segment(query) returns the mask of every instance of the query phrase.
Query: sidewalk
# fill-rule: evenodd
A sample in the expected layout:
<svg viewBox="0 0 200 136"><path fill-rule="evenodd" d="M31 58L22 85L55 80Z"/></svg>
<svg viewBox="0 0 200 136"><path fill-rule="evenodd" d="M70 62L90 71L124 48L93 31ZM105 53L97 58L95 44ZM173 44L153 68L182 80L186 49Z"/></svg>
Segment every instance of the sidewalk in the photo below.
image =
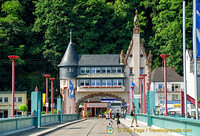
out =
<svg viewBox="0 0 200 136"><path fill-rule="evenodd" d="M3 136L9 135L16 136L35 136L46 135L55 131L66 126L76 123L81 122L87 120L85 119L78 119L80 120L68 121L70 122L57 123L49 125L43 126L39 128L29 129L31 130L23 131L18 133L10 134L6 134L0 136Z"/></svg>
<svg viewBox="0 0 200 136"><path fill-rule="evenodd" d="M183 136L177 133L163 132L151 132L154 130L160 130L163 128L155 127L156 126L151 127L147 126L147 123L144 123L140 121L137 121L137 123L139 126L140 127L136 127L136 125L134 124L136 124L134 120L133 127L131 127L131 119L127 119L127 118L125 119L120 119L121 123L131 130L137 134L141 136Z"/></svg>

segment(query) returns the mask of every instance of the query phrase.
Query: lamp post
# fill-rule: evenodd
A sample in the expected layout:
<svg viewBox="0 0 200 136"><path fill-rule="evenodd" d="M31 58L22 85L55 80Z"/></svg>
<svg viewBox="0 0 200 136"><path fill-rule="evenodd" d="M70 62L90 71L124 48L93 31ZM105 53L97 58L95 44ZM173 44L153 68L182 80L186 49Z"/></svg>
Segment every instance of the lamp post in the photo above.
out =
<svg viewBox="0 0 200 136"><path fill-rule="evenodd" d="M55 78L49 78L51 81L51 114L53 114L53 80L55 80Z"/></svg>
<svg viewBox="0 0 200 136"><path fill-rule="evenodd" d="M48 114L48 78L51 76L47 74L48 75L44 75L45 78L46 76L46 104L45 102L46 110L46 114Z"/></svg>
<svg viewBox="0 0 200 136"><path fill-rule="evenodd" d="M69 87L64 87L64 114L67 114L67 88Z"/></svg>
<svg viewBox="0 0 200 136"><path fill-rule="evenodd" d="M161 55L160 56L162 57L164 61L164 77L165 91L165 116L168 116L167 109L167 72L166 65L166 61L169 57L171 55L165 54Z"/></svg>
<svg viewBox="0 0 200 136"><path fill-rule="evenodd" d="M140 97L141 95L140 102L140 113L144 112L143 111L142 106L142 81L143 77L139 77L138 79L140 80Z"/></svg>
<svg viewBox="0 0 200 136"><path fill-rule="evenodd" d="M14 102L15 88L15 59L16 61L19 56L11 55L9 56L8 56L12 61L12 116L10 117L14 117Z"/></svg>
<svg viewBox="0 0 200 136"><path fill-rule="evenodd" d="M147 74L141 74L141 75L143 78L143 90L144 104L144 112L146 115L146 99L145 86L145 76L146 78Z"/></svg>
<svg viewBox="0 0 200 136"><path fill-rule="evenodd" d="M127 113L129 113L129 91L127 91Z"/></svg>
<svg viewBox="0 0 200 136"><path fill-rule="evenodd" d="M134 86L131 86L132 92L132 108L134 104L133 99L133 94Z"/></svg>

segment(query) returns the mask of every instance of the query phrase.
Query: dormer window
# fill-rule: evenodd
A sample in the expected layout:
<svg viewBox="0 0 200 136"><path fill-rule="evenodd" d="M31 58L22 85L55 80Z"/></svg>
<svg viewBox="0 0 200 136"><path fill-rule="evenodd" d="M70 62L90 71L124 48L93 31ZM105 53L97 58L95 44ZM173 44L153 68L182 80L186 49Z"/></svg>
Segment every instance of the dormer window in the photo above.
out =
<svg viewBox="0 0 200 136"><path fill-rule="evenodd" d="M67 72L73 72L73 68L72 67L68 67L66 68Z"/></svg>

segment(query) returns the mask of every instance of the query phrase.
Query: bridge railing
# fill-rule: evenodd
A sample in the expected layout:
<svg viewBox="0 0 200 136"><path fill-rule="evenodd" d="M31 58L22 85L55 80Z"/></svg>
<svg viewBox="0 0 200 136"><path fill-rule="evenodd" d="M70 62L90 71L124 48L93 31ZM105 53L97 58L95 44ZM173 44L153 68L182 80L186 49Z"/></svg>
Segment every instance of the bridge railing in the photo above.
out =
<svg viewBox="0 0 200 136"><path fill-rule="evenodd" d="M0 119L0 135L5 133L10 134L18 132L23 131L34 128L38 127L37 126L37 117L21 117L17 118L10 118ZM79 115L77 114L65 114L63 115L63 119L64 120L60 121L60 115L58 114L50 114L46 115L42 115L41 118L41 126L43 126L47 125L61 122L65 122L79 119Z"/></svg>
<svg viewBox="0 0 200 136"><path fill-rule="evenodd" d="M46 125L60 122L59 119L59 115L55 114L49 114L45 115L42 115L41 118L41 126L42 126Z"/></svg>
<svg viewBox="0 0 200 136"><path fill-rule="evenodd" d="M0 119L0 136L2 132L3 133L12 131L17 130L21 130L19 129L24 130L34 128L35 128L35 121L36 117L23 117L19 118L12 118Z"/></svg>
<svg viewBox="0 0 200 136"><path fill-rule="evenodd" d="M172 132L178 133L187 136L196 136L200 134L200 120L197 120L188 118L188 119L177 117L163 116L159 116L155 115L155 116L144 114L136 114L136 116L137 120L143 122L143 123L147 123L149 126L156 127L156 128L159 127L160 129L164 129L169 132L171 131ZM130 119L133 118L129 115L131 114L127 114L126 118Z"/></svg>

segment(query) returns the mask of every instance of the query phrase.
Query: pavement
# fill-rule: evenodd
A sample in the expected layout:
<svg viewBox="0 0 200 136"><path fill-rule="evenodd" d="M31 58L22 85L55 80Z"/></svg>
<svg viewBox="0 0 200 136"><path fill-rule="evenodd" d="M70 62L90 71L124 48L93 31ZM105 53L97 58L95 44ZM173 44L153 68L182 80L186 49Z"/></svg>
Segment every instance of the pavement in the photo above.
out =
<svg viewBox="0 0 200 136"><path fill-rule="evenodd" d="M112 128L108 128L107 125L109 124L109 120L107 120L104 118L88 118L84 119L85 118L81 119L64 123L58 123L38 128L36 128L26 131L14 134L11 135L14 136L176 136L180 135L176 133L172 133L168 132L169 133L163 132L153 132L149 130L152 129L157 129L159 130L161 128L152 127L148 127L145 123L138 121L139 128L138 126L137 128L134 121L134 127L131 127L131 119L120 119L121 124L120 122L119 128L117 127L117 123L114 119L113 122Z"/></svg>
<svg viewBox="0 0 200 136"><path fill-rule="evenodd" d="M125 125L128 129L132 130L133 133L134 131L137 135L142 136L181 136L181 135L177 133L165 132L159 132L157 131L162 130L164 129L154 126L151 127L147 126L147 123L144 123L140 121L137 121L137 123L139 127L136 127L135 121L133 124L133 127L131 127L131 119L121 119L121 121L120 119L121 123Z"/></svg>

